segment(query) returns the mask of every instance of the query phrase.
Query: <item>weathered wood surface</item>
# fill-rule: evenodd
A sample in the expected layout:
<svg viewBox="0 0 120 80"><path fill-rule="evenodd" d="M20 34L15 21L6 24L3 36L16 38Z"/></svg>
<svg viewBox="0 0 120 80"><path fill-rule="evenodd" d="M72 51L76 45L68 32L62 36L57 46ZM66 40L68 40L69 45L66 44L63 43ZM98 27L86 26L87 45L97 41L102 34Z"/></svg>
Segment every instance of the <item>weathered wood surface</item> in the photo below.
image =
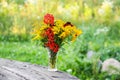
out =
<svg viewBox="0 0 120 80"><path fill-rule="evenodd" d="M56 72L51 72L47 70L47 68L42 66L30 64L31 63L21 62L12 60L2 59L0 57L0 80L80 80L78 79L77 78L70 75L66 73L58 71Z"/></svg>

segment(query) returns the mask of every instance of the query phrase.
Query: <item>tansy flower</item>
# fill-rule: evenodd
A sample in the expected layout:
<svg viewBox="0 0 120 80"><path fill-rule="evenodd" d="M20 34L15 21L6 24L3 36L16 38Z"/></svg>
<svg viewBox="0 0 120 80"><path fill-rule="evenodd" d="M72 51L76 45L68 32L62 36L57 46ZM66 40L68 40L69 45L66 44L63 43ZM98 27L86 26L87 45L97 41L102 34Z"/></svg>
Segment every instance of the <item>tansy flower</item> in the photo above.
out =
<svg viewBox="0 0 120 80"><path fill-rule="evenodd" d="M44 17L44 23L52 25L54 25L54 16L51 14L46 14Z"/></svg>

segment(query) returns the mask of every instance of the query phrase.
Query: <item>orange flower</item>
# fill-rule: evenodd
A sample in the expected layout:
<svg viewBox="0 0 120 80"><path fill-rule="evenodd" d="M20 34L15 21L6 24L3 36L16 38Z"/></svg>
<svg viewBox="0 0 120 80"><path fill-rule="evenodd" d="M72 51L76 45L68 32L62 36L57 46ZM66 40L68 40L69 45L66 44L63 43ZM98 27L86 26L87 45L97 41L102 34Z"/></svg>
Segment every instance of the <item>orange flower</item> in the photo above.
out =
<svg viewBox="0 0 120 80"><path fill-rule="evenodd" d="M45 43L45 46L50 48L49 49L55 53L57 53L59 49L59 45L57 44L53 41L47 41L49 42Z"/></svg>
<svg viewBox="0 0 120 80"><path fill-rule="evenodd" d="M44 17L44 23L52 25L54 24L54 16L51 14L46 14Z"/></svg>

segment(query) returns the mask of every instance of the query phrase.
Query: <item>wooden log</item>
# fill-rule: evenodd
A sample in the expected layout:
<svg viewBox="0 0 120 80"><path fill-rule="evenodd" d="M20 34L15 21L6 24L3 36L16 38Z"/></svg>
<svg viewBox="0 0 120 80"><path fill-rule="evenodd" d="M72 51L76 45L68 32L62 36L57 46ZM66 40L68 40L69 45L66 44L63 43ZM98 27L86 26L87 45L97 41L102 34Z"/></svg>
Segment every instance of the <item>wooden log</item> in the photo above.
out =
<svg viewBox="0 0 120 80"><path fill-rule="evenodd" d="M0 57L0 80L80 80L75 77L68 74L64 72L59 71L53 72L47 70L47 68L39 65L32 64L25 62L13 61L15 60L1 59Z"/></svg>

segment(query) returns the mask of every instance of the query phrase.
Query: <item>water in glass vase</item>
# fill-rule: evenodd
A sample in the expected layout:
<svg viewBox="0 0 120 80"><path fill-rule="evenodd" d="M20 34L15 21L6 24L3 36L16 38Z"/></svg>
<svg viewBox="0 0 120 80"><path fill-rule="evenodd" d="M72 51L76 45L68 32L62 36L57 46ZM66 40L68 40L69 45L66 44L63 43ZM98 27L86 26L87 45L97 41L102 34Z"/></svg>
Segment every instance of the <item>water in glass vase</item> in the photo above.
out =
<svg viewBox="0 0 120 80"><path fill-rule="evenodd" d="M49 60L48 58L49 62L48 63L49 67L48 65L48 71L57 71L56 63L57 59L57 53L55 53L48 49Z"/></svg>

